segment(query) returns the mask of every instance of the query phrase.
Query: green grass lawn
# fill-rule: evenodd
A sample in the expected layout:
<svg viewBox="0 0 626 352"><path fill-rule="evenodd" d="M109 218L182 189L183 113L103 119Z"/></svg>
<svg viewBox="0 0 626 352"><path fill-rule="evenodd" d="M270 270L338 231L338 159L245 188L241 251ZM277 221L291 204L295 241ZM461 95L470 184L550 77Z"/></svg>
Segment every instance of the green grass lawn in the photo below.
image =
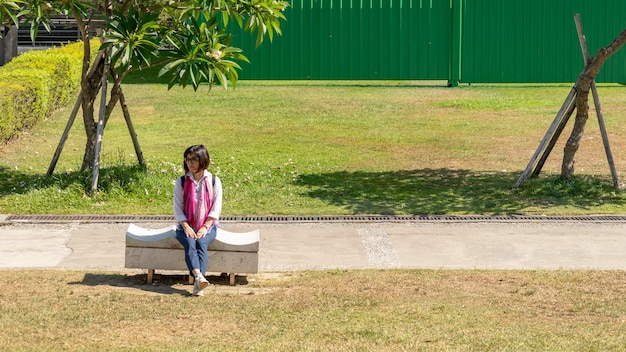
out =
<svg viewBox="0 0 626 352"><path fill-rule="evenodd" d="M577 159L577 177L567 183L558 179L566 130L539 178L531 179L521 190L512 190L571 87L567 86L467 86L446 89L442 84L418 82L241 82L235 91L180 90L153 83L125 85L125 93L148 166L145 171L137 166L131 141L119 109L105 130L99 192L89 196L90 175L79 171L84 145L82 122L77 119L53 177L44 176L70 113L67 107L8 145L0 146L0 213L27 214L171 214L173 181L182 173L182 151L191 144L205 143L214 159L210 169L224 179L224 215L444 214L626 214L624 193L613 188L595 116L590 119ZM144 274L110 272L23 269L0 271L0 342L5 350L156 350L181 351L186 350L385 351L621 351L626 342L626 290L623 270L339 270L269 273L248 276L248 283L225 293L209 293L199 300L188 295L191 287L181 275L163 276L153 284L146 284ZM600 94L618 172L625 169L626 92L622 86L600 86Z"/></svg>
<svg viewBox="0 0 626 352"><path fill-rule="evenodd" d="M571 89L571 85L477 85L448 88L441 82L240 82L235 91L203 87L197 92L175 88L169 91L163 84L142 82L141 72L123 87L148 169L138 168L133 146L118 106L105 131L98 194L87 195L91 174L79 172L85 140L81 118L76 120L52 178L45 175L71 110L68 106L6 146L0 146L0 213L25 214L170 214L173 182L182 172L182 153L188 145L204 143L213 157L210 170L222 178L224 185L224 215L440 214L626 214L626 196L614 189L593 109L576 161L576 178L567 182L559 180L562 150L573 123L573 118L543 169L543 173L518 190L512 189ZM626 88L618 85L599 86L599 91L618 173L626 168L625 142L626 138Z"/></svg>

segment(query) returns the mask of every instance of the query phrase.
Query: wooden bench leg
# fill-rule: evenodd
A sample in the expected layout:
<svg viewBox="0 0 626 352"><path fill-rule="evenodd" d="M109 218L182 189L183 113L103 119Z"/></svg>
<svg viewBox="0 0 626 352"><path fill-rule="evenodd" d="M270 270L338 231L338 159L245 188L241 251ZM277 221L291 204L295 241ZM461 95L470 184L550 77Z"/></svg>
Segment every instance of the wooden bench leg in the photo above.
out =
<svg viewBox="0 0 626 352"><path fill-rule="evenodd" d="M147 282L148 284L152 284L155 270L153 269L148 269L147 278Z"/></svg>
<svg viewBox="0 0 626 352"><path fill-rule="evenodd" d="M192 275L188 275L188 283L189 285L193 285L194 283L194 277Z"/></svg>
<svg viewBox="0 0 626 352"><path fill-rule="evenodd" d="M236 274L234 273L230 273L228 274L229 276L229 282L230 286L234 286L235 284Z"/></svg>

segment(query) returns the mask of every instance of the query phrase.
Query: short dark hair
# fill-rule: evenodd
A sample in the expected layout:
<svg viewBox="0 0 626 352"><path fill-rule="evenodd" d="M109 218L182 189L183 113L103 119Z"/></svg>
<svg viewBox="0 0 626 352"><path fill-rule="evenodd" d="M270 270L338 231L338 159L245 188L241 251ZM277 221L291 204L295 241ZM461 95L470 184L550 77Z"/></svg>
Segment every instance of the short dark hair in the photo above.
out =
<svg viewBox="0 0 626 352"><path fill-rule="evenodd" d="M204 145L195 145L188 147L185 151L183 155L183 166L186 173L189 171L186 161L184 159L190 154L195 155L199 160L199 169L204 170L209 168L210 162L210 157L208 152Z"/></svg>

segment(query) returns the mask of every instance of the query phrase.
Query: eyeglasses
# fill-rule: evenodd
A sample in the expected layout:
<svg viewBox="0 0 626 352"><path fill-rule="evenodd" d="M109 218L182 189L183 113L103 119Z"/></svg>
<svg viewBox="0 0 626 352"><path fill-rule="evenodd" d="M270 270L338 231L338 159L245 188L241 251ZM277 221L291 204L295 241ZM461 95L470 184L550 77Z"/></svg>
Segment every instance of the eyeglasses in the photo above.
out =
<svg viewBox="0 0 626 352"><path fill-rule="evenodd" d="M198 162L199 160L199 158L197 157L187 157L183 160L186 162Z"/></svg>

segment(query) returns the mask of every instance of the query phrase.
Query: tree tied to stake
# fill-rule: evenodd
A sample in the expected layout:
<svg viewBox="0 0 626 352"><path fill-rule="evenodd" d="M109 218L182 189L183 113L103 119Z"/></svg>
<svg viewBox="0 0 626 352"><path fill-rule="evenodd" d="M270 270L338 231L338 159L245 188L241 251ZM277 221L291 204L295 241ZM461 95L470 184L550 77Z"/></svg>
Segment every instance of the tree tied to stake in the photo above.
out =
<svg viewBox="0 0 626 352"><path fill-rule="evenodd" d="M576 92L576 116L573 128L564 148L564 153L561 171L561 178L569 179L574 176L575 155L579 147L584 132L584 128L588 118L589 107L588 103L591 86L606 60L620 49L626 42L626 28L618 37L613 40L609 46L599 49L594 57L590 59L581 73L578 78L575 86Z"/></svg>
<svg viewBox="0 0 626 352"><path fill-rule="evenodd" d="M242 50L232 44L232 35L229 31L233 24L252 34L256 34L256 46L260 45L266 36L272 41L274 34L281 35L280 22L286 19L283 12L288 6L287 1L267 0L195 0L185 1L163 0L94 0L90 1L72 0L47 1L35 0L0 1L0 20L3 24L30 25L31 40L35 40L40 24L49 32L54 18L60 16L70 16L75 20L82 37L84 56L81 75L81 90L64 134L48 171L49 176L53 173L58 157L78 109L82 110L86 141L81 171L92 169L94 176L92 191L96 189L99 154L98 144L101 140L103 131L115 106L120 102L141 166L145 164L129 115L121 84L129 72L157 65L163 65L158 75L168 80L168 90L177 85L183 87L191 85L195 91L202 84L236 87L238 79L239 61L249 62ZM104 81L105 88L107 79L112 83L108 100L106 89L101 92L103 99L102 110L98 117L94 112L95 103ZM93 62L90 41L92 32L98 32L102 44Z"/></svg>

